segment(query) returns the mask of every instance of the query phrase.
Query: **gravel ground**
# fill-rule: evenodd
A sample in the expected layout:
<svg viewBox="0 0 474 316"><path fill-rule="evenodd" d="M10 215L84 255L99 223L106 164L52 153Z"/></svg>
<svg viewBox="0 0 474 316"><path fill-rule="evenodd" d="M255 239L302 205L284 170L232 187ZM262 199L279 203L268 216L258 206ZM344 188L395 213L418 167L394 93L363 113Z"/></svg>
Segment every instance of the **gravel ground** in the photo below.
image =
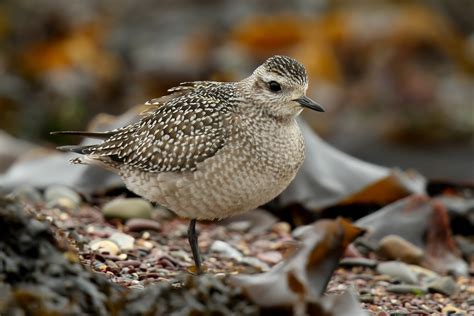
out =
<svg viewBox="0 0 474 316"><path fill-rule="evenodd" d="M387 312L391 315L397 313L400 315L410 315L417 314L421 315L446 314L459 312L463 312L469 315L474 315L474 281L472 278L458 277L456 281L460 288L460 293L449 297L439 293L415 294L400 294L387 291L388 286L398 283L385 275L381 275L369 268L357 267L350 269L344 269L340 268L336 270L327 288L327 294L339 294L350 288L354 289L358 295L362 308L371 312L377 315L383 315L383 312Z"/></svg>
<svg viewBox="0 0 474 316"><path fill-rule="evenodd" d="M41 217L50 222L57 233L66 235L77 250L82 263L98 273L106 276L110 281L125 287L142 288L149 284L160 282L174 282L175 277L184 271L192 271L193 266L192 259L186 236L188 222L174 217L162 210L153 212L152 220L142 220L137 224L125 224L117 220L106 221L99 207L85 205L76 210L56 207L50 208L42 207L34 211ZM338 268L332 278L327 289L327 294L340 294L352 288L359 297L362 308L376 315L429 315L441 313L453 315L474 315L474 279L467 277L455 278L460 290L457 294L451 296L435 293L398 294L387 291L388 287L399 282L386 275L381 275L371 268L357 266L350 268ZM267 271L285 257L285 251L290 248L293 242L289 225L280 221L263 232L255 233L246 225L238 222L226 227L210 222L197 225L200 232L199 244L203 255L207 272L223 277L229 274L245 273L249 274ZM103 240L114 240L116 245L111 246ZM92 250L99 242L104 243L102 247Z"/></svg>

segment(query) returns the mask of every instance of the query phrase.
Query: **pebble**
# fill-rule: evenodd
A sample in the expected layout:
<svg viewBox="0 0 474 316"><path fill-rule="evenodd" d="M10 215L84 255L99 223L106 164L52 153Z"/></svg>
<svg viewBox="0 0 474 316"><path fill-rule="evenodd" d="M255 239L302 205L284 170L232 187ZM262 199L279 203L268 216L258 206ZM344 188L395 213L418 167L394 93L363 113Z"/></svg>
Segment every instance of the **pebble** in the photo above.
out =
<svg viewBox="0 0 474 316"><path fill-rule="evenodd" d="M163 207L155 207L153 210L153 214L154 214L160 219L170 219L176 217L176 215L171 211Z"/></svg>
<svg viewBox="0 0 474 316"><path fill-rule="evenodd" d="M442 310L442 313L446 315L466 315L466 311L463 310L456 307L451 304L447 304Z"/></svg>
<svg viewBox="0 0 474 316"><path fill-rule="evenodd" d="M23 185L18 187L10 194L10 195L15 198L19 199L20 201L27 202L34 204L37 204L43 202L43 199L41 193L35 188L31 186L27 185Z"/></svg>
<svg viewBox="0 0 474 316"><path fill-rule="evenodd" d="M269 252L258 253L256 257L264 262L271 264L275 264L281 261L283 258L281 253L277 251L267 251Z"/></svg>
<svg viewBox="0 0 474 316"><path fill-rule="evenodd" d="M291 226L289 223L285 222L277 222L272 226L271 230L276 233L280 235L287 235L291 233Z"/></svg>
<svg viewBox="0 0 474 316"><path fill-rule="evenodd" d="M210 248L210 251L219 253L228 258L233 259L237 261L241 261L243 257L242 253L224 241L223 241L218 240L214 241Z"/></svg>
<svg viewBox="0 0 474 316"><path fill-rule="evenodd" d="M143 199L139 198L121 198L110 201L103 206L102 210L104 217L109 218L116 218L126 220L133 218L139 218L150 219L151 217L152 207L151 203Z"/></svg>
<svg viewBox="0 0 474 316"><path fill-rule="evenodd" d="M423 250L420 248L401 237L397 235L387 235L379 241L377 250L377 254L391 260L400 260L404 262L414 264L418 264L422 261L424 254Z"/></svg>
<svg viewBox="0 0 474 316"><path fill-rule="evenodd" d="M450 296L455 294L459 291L459 287L453 279L453 278L449 276L444 276L446 277L440 277L428 283L427 286L429 291L432 292L444 294Z"/></svg>
<svg viewBox="0 0 474 316"><path fill-rule="evenodd" d="M128 250L133 249L135 241L135 238L131 236L124 233L116 232L111 235L109 239L117 244L121 250Z"/></svg>
<svg viewBox="0 0 474 316"><path fill-rule="evenodd" d="M59 185L54 185L47 188L44 193L44 196L48 207L55 206L61 206L71 208L77 208L81 202L81 198L78 193L77 193L68 187Z"/></svg>
<svg viewBox="0 0 474 316"><path fill-rule="evenodd" d="M53 208L70 209L75 209L79 206L76 203L68 198L62 197L48 203L47 204L46 206L49 208Z"/></svg>
<svg viewBox="0 0 474 316"><path fill-rule="evenodd" d="M90 246L91 250L96 251L100 253L107 253L111 255L117 255L120 251L120 249L118 245L113 241L105 239L101 240L95 240L91 242Z"/></svg>
<svg viewBox="0 0 474 316"><path fill-rule="evenodd" d="M169 252L169 255L174 258L187 262L191 262L192 260L192 259L189 253L183 250L179 249L178 250L174 250ZM165 256L164 255L164 254L160 254L159 257Z"/></svg>
<svg viewBox="0 0 474 316"><path fill-rule="evenodd" d="M427 288L419 286L414 285L402 284L397 284L393 285L389 285L386 289L387 291L399 294L412 294L419 295L427 293Z"/></svg>
<svg viewBox="0 0 474 316"><path fill-rule="evenodd" d="M133 232L150 231L160 231L161 227L160 223L156 221L150 219L140 218L132 218L127 221L125 226L127 227L129 231Z"/></svg>
<svg viewBox="0 0 474 316"><path fill-rule="evenodd" d="M435 272L425 268L415 265L409 265L410 269L414 272L420 277L424 277L424 280L426 280L430 281L434 279L439 277L439 275Z"/></svg>
<svg viewBox="0 0 474 316"><path fill-rule="evenodd" d="M374 296L371 294L362 294L364 295L360 295L359 298L360 302L365 303L369 303L373 304L374 302Z"/></svg>
<svg viewBox="0 0 474 316"><path fill-rule="evenodd" d="M402 282L412 284L416 284L418 280L416 274L410 269L408 265L402 262L394 261L385 262L379 263L376 269L378 273L388 275Z"/></svg>
<svg viewBox="0 0 474 316"><path fill-rule="evenodd" d="M249 230L251 226L252 225L250 221L234 221L236 222L232 222L227 225L227 228L232 231L243 232L245 232Z"/></svg>
<svg viewBox="0 0 474 316"><path fill-rule="evenodd" d="M140 266L141 262L137 260L126 260L124 261L120 260L115 262L118 266L122 268L125 267L132 267L136 268Z"/></svg>
<svg viewBox="0 0 474 316"><path fill-rule="evenodd" d="M113 261L111 260L106 260L106 264L109 268L111 270L115 272L119 272L120 270L119 266Z"/></svg>
<svg viewBox="0 0 474 316"><path fill-rule="evenodd" d="M154 245L153 243L149 241L143 240L142 245L144 247L148 250L152 249L153 247L154 249Z"/></svg>
<svg viewBox="0 0 474 316"><path fill-rule="evenodd" d="M340 260L339 265L343 267L354 267L359 266L363 267L374 268L377 266L378 262L375 260L370 259L361 257L356 257L358 258L344 258Z"/></svg>

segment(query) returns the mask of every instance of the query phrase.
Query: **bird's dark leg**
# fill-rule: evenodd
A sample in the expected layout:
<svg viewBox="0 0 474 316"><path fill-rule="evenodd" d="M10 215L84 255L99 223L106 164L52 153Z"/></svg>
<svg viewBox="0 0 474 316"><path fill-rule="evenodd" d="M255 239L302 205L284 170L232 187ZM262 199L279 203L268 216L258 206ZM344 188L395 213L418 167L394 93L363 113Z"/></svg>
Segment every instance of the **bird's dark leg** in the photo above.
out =
<svg viewBox="0 0 474 316"><path fill-rule="evenodd" d="M195 225L196 227L196 219L192 219L189 224L188 231L188 240L191 247L192 253L196 268L196 273L198 274L202 274L201 257L199 250L198 241L198 236L196 232Z"/></svg>

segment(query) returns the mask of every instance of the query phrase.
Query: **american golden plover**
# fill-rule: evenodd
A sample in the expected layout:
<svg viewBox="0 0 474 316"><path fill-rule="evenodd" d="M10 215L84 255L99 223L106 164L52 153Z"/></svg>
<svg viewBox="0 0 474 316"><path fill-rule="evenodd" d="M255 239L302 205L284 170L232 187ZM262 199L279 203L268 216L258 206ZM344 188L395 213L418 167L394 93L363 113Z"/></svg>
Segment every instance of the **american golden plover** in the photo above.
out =
<svg viewBox="0 0 474 316"><path fill-rule="evenodd" d="M301 113L304 107L323 112L323 108L305 95L308 85L308 79L305 67L291 57L275 56L268 59L248 77L238 82L213 82L207 81L187 82L170 89L168 96L150 100L146 104L152 106L137 123L106 132L81 132L65 131L56 133L73 134L102 139L101 143L85 146L64 146L57 149L78 153L85 156L73 159L74 163L99 165L119 174L129 190L151 201L167 207L181 217L190 219L188 238L198 274L202 271L196 231L196 220L203 219L207 220L223 218L254 209L279 195L294 178L304 159L304 142L295 118Z"/></svg>

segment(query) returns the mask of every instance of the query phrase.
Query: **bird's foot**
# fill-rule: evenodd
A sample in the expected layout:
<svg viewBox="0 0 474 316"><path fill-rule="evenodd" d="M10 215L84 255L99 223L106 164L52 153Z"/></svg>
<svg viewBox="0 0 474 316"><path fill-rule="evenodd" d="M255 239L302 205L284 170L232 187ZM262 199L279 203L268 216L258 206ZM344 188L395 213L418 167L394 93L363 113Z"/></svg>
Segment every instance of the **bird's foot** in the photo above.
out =
<svg viewBox="0 0 474 316"><path fill-rule="evenodd" d="M201 275L207 272L208 271L208 267L204 264L202 264L198 267L195 265L190 266L187 270L190 273L196 275Z"/></svg>

